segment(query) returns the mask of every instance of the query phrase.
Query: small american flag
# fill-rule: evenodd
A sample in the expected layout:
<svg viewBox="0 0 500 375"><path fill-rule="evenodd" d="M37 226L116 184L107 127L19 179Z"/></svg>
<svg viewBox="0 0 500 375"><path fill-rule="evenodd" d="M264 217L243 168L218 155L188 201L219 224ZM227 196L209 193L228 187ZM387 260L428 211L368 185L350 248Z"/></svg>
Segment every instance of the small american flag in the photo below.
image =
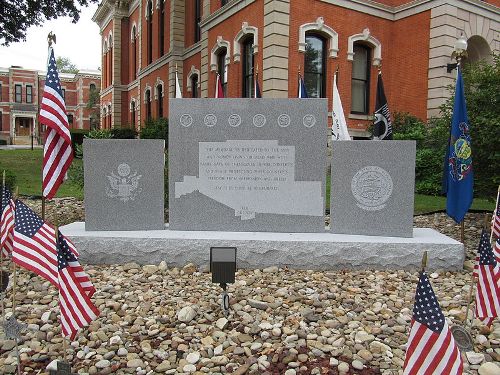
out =
<svg viewBox="0 0 500 375"><path fill-rule="evenodd" d="M480 257L481 249L486 249L489 247L491 247L489 237L487 233L484 228L482 229L480 241L478 247L477 254L475 260L474 268L473 273L473 277L477 278L479 277L478 272Z"/></svg>
<svg viewBox="0 0 500 375"><path fill-rule="evenodd" d="M493 250L495 258L498 264L500 264L500 238L497 238L496 242L495 240L495 246Z"/></svg>
<svg viewBox="0 0 500 375"><path fill-rule="evenodd" d="M488 239L485 241L482 240L478 250L479 258L477 273L478 275L475 299L475 316L489 326L498 315L500 311L500 267L496 260L492 249Z"/></svg>
<svg viewBox="0 0 500 375"><path fill-rule="evenodd" d="M500 189L499 187L499 192L497 196L497 203L496 208L493 214L492 227L492 237L495 238L500 238Z"/></svg>
<svg viewBox="0 0 500 375"><path fill-rule="evenodd" d="M11 193L8 188L4 185L2 188L2 193L0 201L0 244L1 256L8 257L12 251L13 243L14 215L14 210L13 208L14 204Z"/></svg>
<svg viewBox="0 0 500 375"><path fill-rule="evenodd" d="M54 286L58 287L58 263L55 236L55 229L50 225L42 220L38 215L22 202L17 200L15 206L15 210L16 220L14 230L14 242L12 260L19 265L33 272L51 282ZM75 256L75 260L69 263L76 278L88 295L92 296L95 290L89 278L85 273L76 258L78 254L74 246L71 241L59 233L59 241L62 247L72 252Z"/></svg>
<svg viewBox="0 0 500 375"><path fill-rule="evenodd" d="M73 159L73 154L65 104L63 97L59 78L56 66L53 49L51 49L48 63L47 74L43 95L39 117L39 122L47 127L44 150L43 167L43 178L42 182L43 196L50 199L55 195L59 187L65 179L66 173Z"/></svg>
<svg viewBox="0 0 500 375"><path fill-rule="evenodd" d="M462 374L463 368L463 364L459 350L456 345L453 337L425 272L421 272L416 291L410 334L408 342L408 347L405 358L404 367L404 375Z"/></svg>
<svg viewBox="0 0 500 375"><path fill-rule="evenodd" d="M59 301L61 314L61 322L63 335L73 340L79 329L89 325L91 321L95 320L99 315L99 311L90 299L89 295L82 286L80 279L71 263L77 262L77 258L64 240L61 244L58 240L57 252Z"/></svg>

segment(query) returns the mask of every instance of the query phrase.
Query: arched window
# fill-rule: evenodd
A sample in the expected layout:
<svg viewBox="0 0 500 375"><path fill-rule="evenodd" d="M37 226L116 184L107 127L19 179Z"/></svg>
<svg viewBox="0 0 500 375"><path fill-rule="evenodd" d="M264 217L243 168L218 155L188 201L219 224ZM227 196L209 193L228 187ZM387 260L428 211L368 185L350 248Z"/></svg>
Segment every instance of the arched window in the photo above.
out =
<svg viewBox="0 0 500 375"><path fill-rule="evenodd" d="M89 86L90 93L91 92L96 91L96 85L93 83L92 82Z"/></svg>
<svg viewBox="0 0 500 375"><path fill-rule="evenodd" d="M151 106L151 91L148 89L145 93L146 111L146 120L150 121L152 117Z"/></svg>
<svg viewBox="0 0 500 375"><path fill-rule="evenodd" d="M159 57L163 56L164 52L164 46L165 38L164 27L165 11L165 7L164 0L159 0L159 8L160 8L158 13L159 21Z"/></svg>
<svg viewBox="0 0 500 375"><path fill-rule="evenodd" d="M370 75L371 48L364 44L355 42L353 46L353 52L354 52L352 69L351 92L351 113L358 114L369 114Z"/></svg>
<svg viewBox="0 0 500 375"><path fill-rule="evenodd" d="M133 70L132 75L133 79L137 79L137 34L136 27L134 24L132 32L132 72Z"/></svg>
<svg viewBox="0 0 500 375"><path fill-rule="evenodd" d="M131 120L130 118L131 124L133 129L135 129L136 123L136 105L135 100L132 100L131 105L131 111L130 109L131 115Z"/></svg>
<svg viewBox="0 0 500 375"><path fill-rule="evenodd" d="M152 64L153 39L153 30L152 21L153 6L152 1L148 1L147 6L147 42L148 43L147 50L147 58L148 64Z"/></svg>
<svg viewBox="0 0 500 375"><path fill-rule="evenodd" d="M107 86L107 74L108 76L107 67L107 52L108 48L107 44L107 40L105 39L103 43L103 48L102 65L103 69L101 81L101 86L102 88L106 88Z"/></svg>
<svg viewBox="0 0 500 375"><path fill-rule="evenodd" d="M198 98L198 80L199 82L198 76L197 74L193 74L191 77L191 86L192 98Z"/></svg>
<svg viewBox="0 0 500 375"><path fill-rule="evenodd" d="M158 86L157 84L157 118L162 118L163 116L163 87L160 83Z"/></svg>
<svg viewBox="0 0 500 375"><path fill-rule="evenodd" d="M111 104L109 104L108 107L108 129L111 129L112 125L112 117Z"/></svg>
<svg viewBox="0 0 500 375"><path fill-rule="evenodd" d="M306 33L305 41L306 43L306 48L304 62L304 81L309 98L317 98L326 97L326 40L320 35L312 33Z"/></svg>
<svg viewBox="0 0 500 375"><path fill-rule="evenodd" d="M201 0L194 0L195 19L194 30L194 41L195 43L201 40L201 30L200 26L201 18Z"/></svg>
<svg viewBox="0 0 500 375"><path fill-rule="evenodd" d="M242 66L242 75L243 73L242 82L242 97L246 98L250 98L254 96L254 53L253 46L254 40L253 35L244 40L242 44L243 55Z"/></svg>
<svg viewBox="0 0 500 375"><path fill-rule="evenodd" d="M217 71L220 77L224 95L224 97L227 97L227 73L226 60L227 50L226 48L222 48L217 55Z"/></svg>

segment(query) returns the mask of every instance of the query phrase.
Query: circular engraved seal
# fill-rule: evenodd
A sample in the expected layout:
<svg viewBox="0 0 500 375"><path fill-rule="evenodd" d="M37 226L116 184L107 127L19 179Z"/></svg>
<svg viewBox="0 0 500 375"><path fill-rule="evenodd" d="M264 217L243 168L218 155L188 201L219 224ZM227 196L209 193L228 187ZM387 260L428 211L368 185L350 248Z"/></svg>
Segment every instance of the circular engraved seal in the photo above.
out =
<svg viewBox="0 0 500 375"><path fill-rule="evenodd" d="M208 127L214 127L217 122L217 117L213 114L207 114L204 118L204 124Z"/></svg>
<svg viewBox="0 0 500 375"><path fill-rule="evenodd" d="M127 164L126 163L122 163L117 167L117 171L120 176L123 177L128 176L130 173L130 166Z"/></svg>
<svg viewBox="0 0 500 375"><path fill-rule="evenodd" d="M391 177L387 171L377 166L368 166L359 170L354 176L351 181L351 190L353 195L357 202L357 206L364 210L371 211L375 211L383 209L386 206L385 203L391 195L393 190L393 182Z"/></svg>
<svg viewBox="0 0 500 375"><path fill-rule="evenodd" d="M316 122L316 120L315 116L311 114L308 114L303 117L303 125L308 128L310 128L314 126Z"/></svg>
<svg viewBox="0 0 500 375"><path fill-rule="evenodd" d="M256 114L253 118L253 125L257 127L262 127L265 125L266 121L266 119L264 115L260 114Z"/></svg>
<svg viewBox="0 0 500 375"><path fill-rule="evenodd" d="M231 114L228 119L228 122L231 127L238 127L241 123L241 119L240 115L236 114Z"/></svg>
<svg viewBox="0 0 500 375"><path fill-rule="evenodd" d="M192 125L193 121L192 116L188 114L183 114L180 118L180 124L185 127L188 127Z"/></svg>
<svg viewBox="0 0 500 375"><path fill-rule="evenodd" d="M473 350L473 341L472 337L468 331L463 327L462 326L454 325L450 329L453 336L457 345L460 350L466 352L472 350Z"/></svg>
<svg viewBox="0 0 500 375"><path fill-rule="evenodd" d="M290 125L291 119L290 121L290 116L286 114L281 114L278 118L277 120L280 127L287 127Z"/></svg>

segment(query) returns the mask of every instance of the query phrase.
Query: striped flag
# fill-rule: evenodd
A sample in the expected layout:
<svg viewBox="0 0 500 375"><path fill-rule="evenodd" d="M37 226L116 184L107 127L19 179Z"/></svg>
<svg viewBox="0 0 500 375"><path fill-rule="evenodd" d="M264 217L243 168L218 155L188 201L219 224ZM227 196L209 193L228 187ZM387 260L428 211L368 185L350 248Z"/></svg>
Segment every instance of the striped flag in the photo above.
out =
<svg viewBox="0 0 500 375"><path fill-rule="evenodd" d="M16 219L14 229L14 236L12 258L15 263L33 272L47 280L58 288L58 265L55 235L55 230L52 226L45 222L33 211L21 201L16 200L15 205L15 215ZM93 295L95 289L90 280L77 260L70 261L70 266L78 281L89 296ZM72 242L59 233L60 246L66 248L74 254L76 259L78 254Z"/></svg>
<svg viewBox="0 0 500 375"><path fill-rule="evenodd" d="M495 240L495 245L493 250L495 258L498 264L500 264L500 238L497 238L496 242Z"/></svg>
<svg viewBox="0 0 500 375"><path fill-rule="evenodd" d="M494 238L500 238L500 188L499 186L497 197L497 201L496 208L493 214L492 223L491 237Z"/></svg>
<svg viewBox="0 0 500 375"><path fill-rule="evenodd" d="M59 78L56 66L53 49L50 50L47 74L39 116L40 125L45 125L47 129L44 148L43 169L43 178L42 182L43 196L50 199L55 195L59 187L65 179L67 171L73 159L73 153L65 103L63 97Z"/></svg>
<svg viewBox="0 0 500 375"><path fill-rule="evenodd" d="M475 316L489 326L498 315L500 311L500 266L497 262L485 231L483 229L483 233L486 237L486 241L483 240L483 236L478 250L479 258L477 273L478 277L475 298Z"/></svg>
<svg viewBox="0 0 500 375"><path fill-rule="evenodd" d="M412 322L406 355L403 370L405 375L422 375L445 374L449 375L462 374L463 366L461 355L452 335L438 302L428 278L426 272L421 272L416 291Z"/></svg>
<svg viewBox="0 0 500 375"><path fill-rule="evenodd" d="M473 277L477 278L478 276L479 278L478 272L480 257L481 249L486 249L489 247L491 247L488 235L484 229L484 228L482 229L480 240L476 256L475 261L473 272Z"/></svg>
<svg viewBox="0 0 500 375"><path fill-rule="evenodd" d="M12 251L13 243L14 217L14 203L12 199L12 194L5 184L2 188L2 192L0 202L0 244L1 256L8 257Z"/></svg>
<svg viewBox="0 0 500 375"><path fill-rule="evenodd" d="M79 278L74 269L70 264L78 261L66 242L58 242L57 247L58 284L59 294L59 300L61 315L61 323L63 335L73 340L79 329L89 325L91 321L95 320L99 315L99 311L90 299L79 280Z"/></svg>

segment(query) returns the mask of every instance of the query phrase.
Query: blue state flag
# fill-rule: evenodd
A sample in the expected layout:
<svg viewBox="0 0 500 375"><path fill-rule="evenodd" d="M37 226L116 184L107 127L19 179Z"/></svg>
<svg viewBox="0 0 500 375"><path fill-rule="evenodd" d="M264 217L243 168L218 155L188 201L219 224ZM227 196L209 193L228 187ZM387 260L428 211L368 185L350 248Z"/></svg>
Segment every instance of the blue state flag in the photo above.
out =
<svg viewBox="0 0 500 375"><path fill-rule="evenodd" d="M473 178L472 155L470 131L469 122L467 113L462 74L459 66L456 84L455 97L452 121L449 141L446 153L443 183L443 190L446 194L447 198L446 210L448 215L458 223L462 222L465 215L472 204L473 196Z"/></svg>
<svg viewBox="0 0 500 375"><path fill-rule="evenodd" d="M308 96L307 92L303 78L299 75L299 81L298 94L298 98L308 98Z"/></svg>

